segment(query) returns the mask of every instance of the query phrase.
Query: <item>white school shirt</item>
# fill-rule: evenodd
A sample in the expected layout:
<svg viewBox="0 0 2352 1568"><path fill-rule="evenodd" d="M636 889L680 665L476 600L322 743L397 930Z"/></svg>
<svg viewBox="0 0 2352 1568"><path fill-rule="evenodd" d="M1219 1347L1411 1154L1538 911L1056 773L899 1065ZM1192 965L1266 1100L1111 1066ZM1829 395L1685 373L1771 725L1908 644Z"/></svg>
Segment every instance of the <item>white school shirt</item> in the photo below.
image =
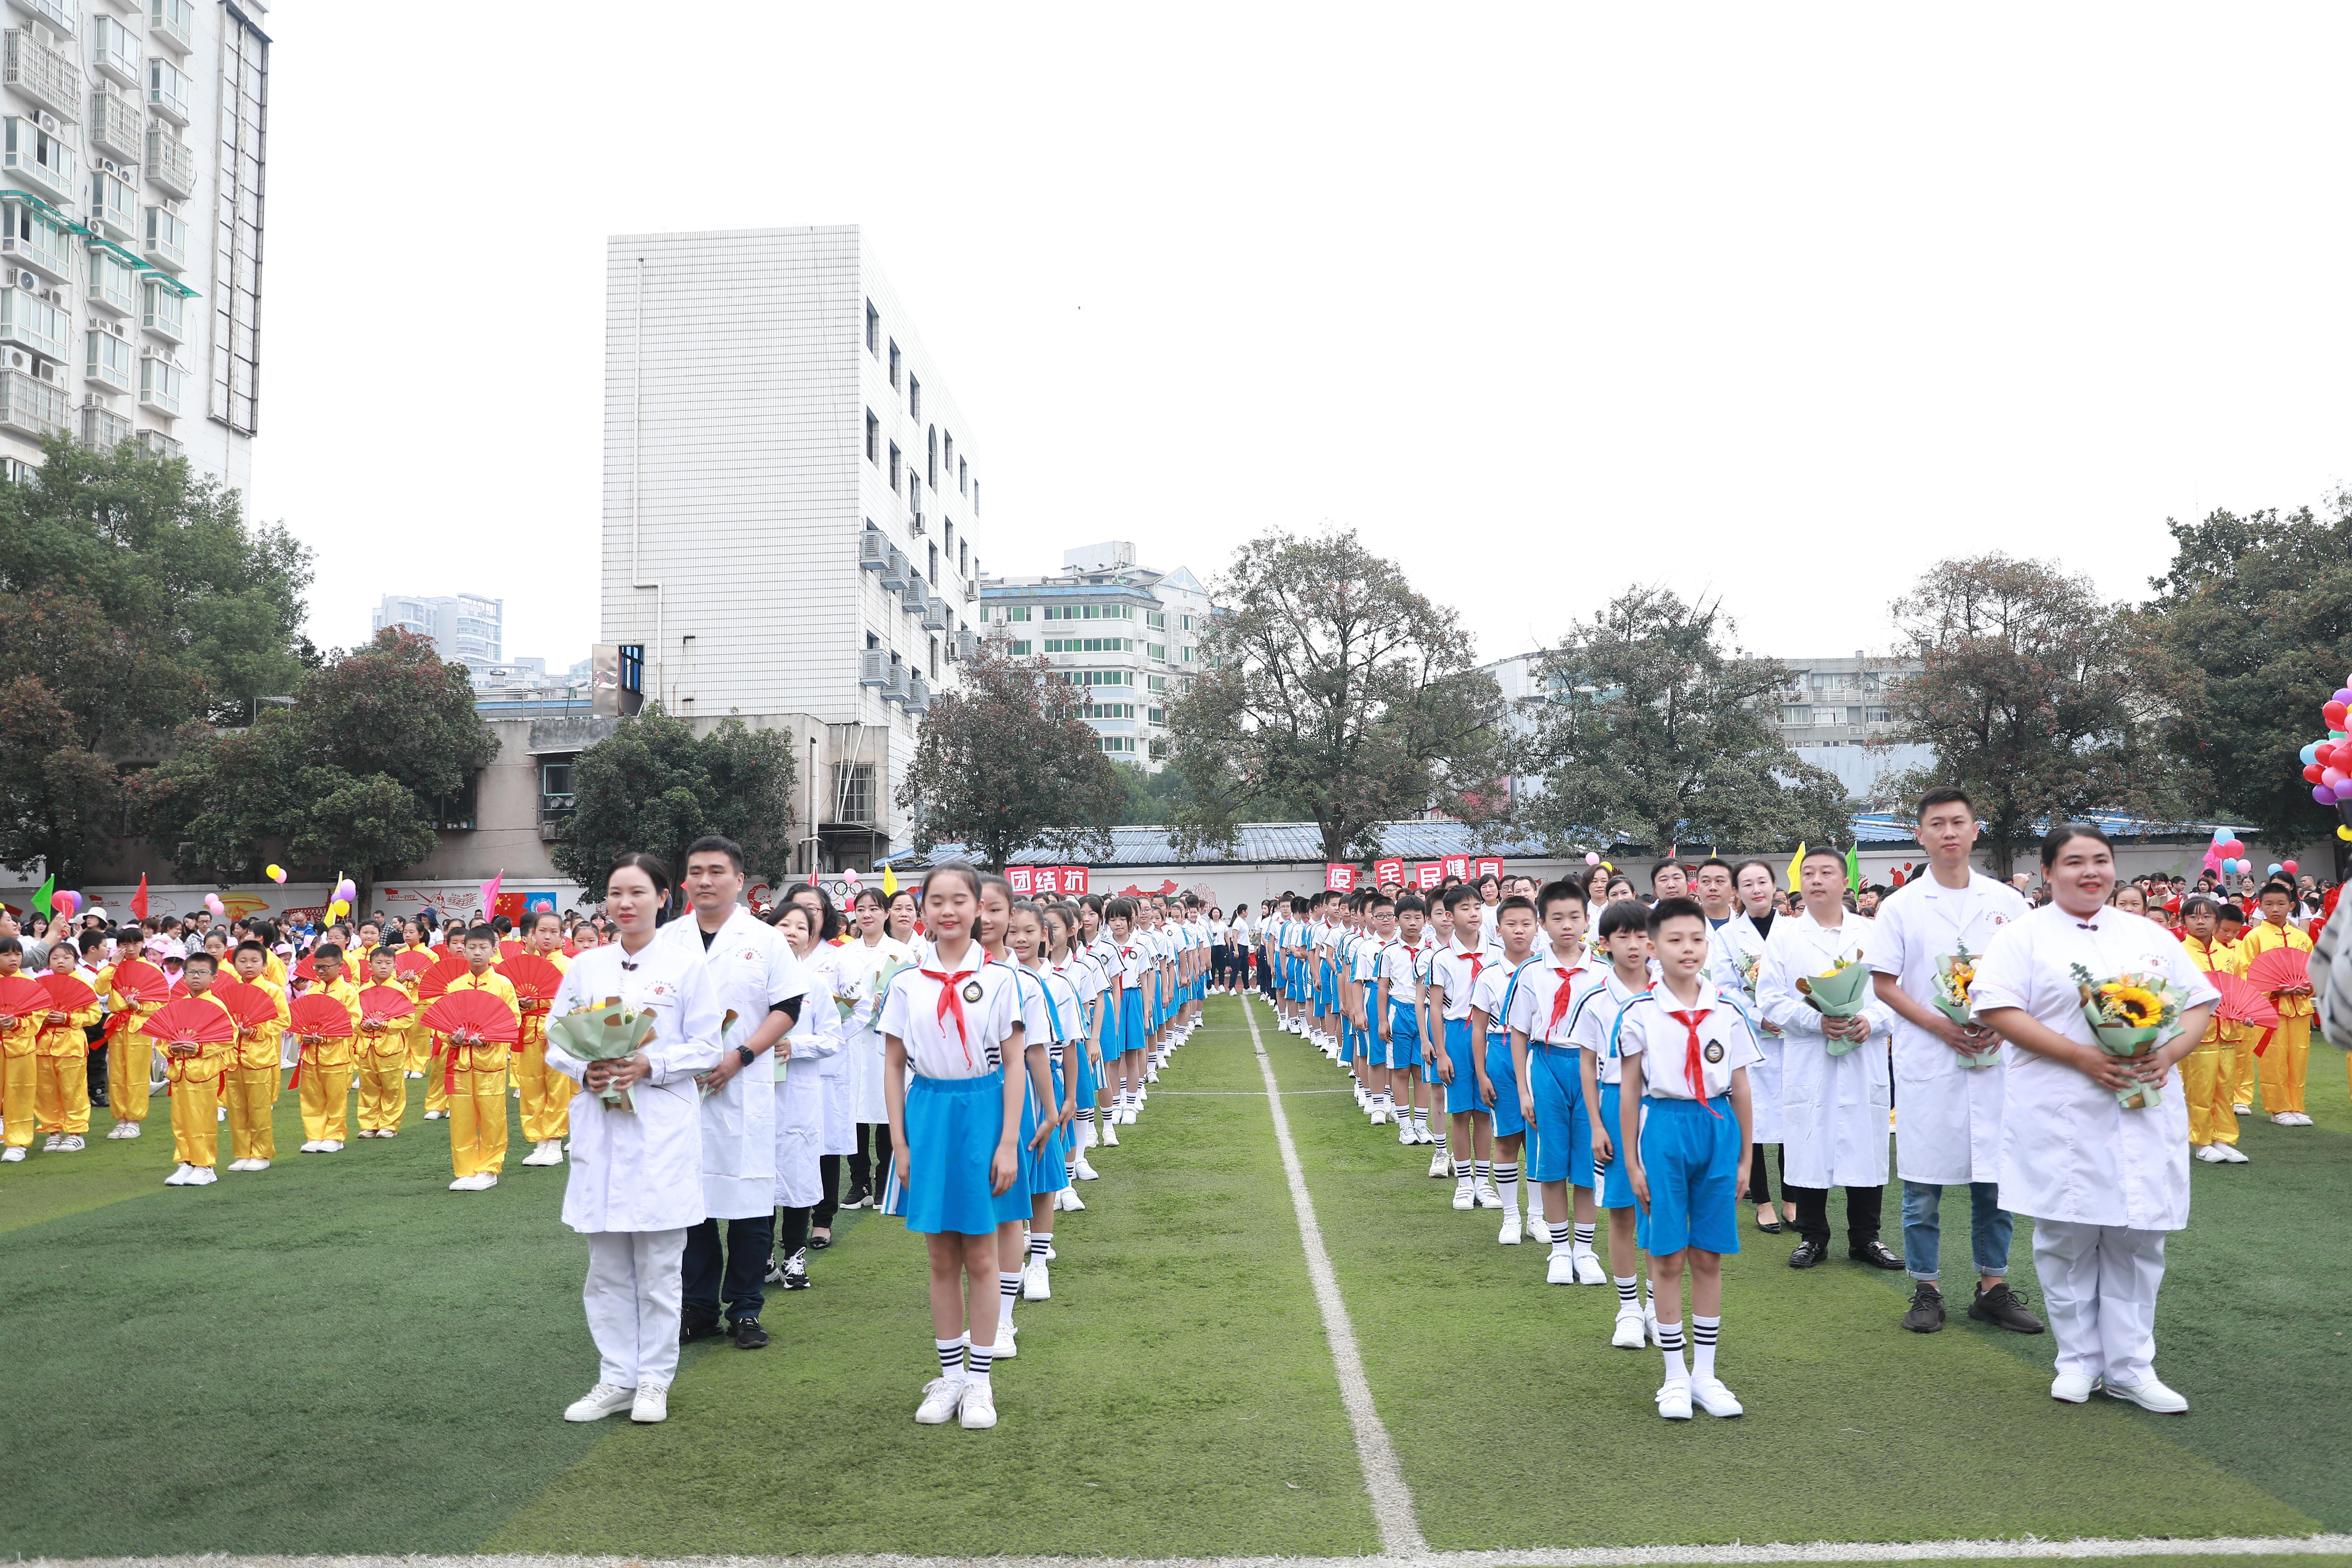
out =
<svg viewBox="0 0 2352 1568"><path fill-rule="evenodd" d="M1575 1017L1575 1003L1579 993L1601 985L1610 967L1587 952L1574 964L1564 966L1549 961L1538 963L1522 972L1508 1005L1507 1027L1525 1034L1531 1044L1548 1045L1573 1049L1580 1048L1572 1032ZM1557 1000L1565 987L1569 1001L1561 1006ZM1552 1022L1556 1006L1559 1014L1557 1026Z"/></svg>
<svg viewBox="0 0 2352 1568"><path fill-rule="evenodd" d="M1763 1018L1781 1030L1781 1093L1786 1182L1798 1187L1881 1186L1888 1178L1892 1100L1887 1051L1882 1041L1891 1027L1892 1011L1864 993L1871 1037L1835 1058L1828 1053L1822 1018L1794 988L1797 978L1819 974L1840 958L1862 958L1871 939L1871 921L1849 911L1836 928L1822 927L1802 910L1776 919L1759 973L1759 1001Z"/></svg>
<svg viewBox="0 0 2352 1568"><path fill-rule="evenodd" d="M1112 941L1110 964L1108 974L1121 989L1138 989L1149 963L1146 947L1139 942L1139 933L1131 931L1126 942Z"/></svg>
<svg viewBox="0 0 2352 1568"><path fill-rule="evenodd" d="M1375 978L1385 977L1389 982L1391 1002L1414 1005L1419 1000L1420 964L1428 949L1425 933L1422 942L1408 945L1402 937L1394 938L1376 951L1374 967Z"/></svg>
<svg viewBox="0 0 2352 1568"><path fill-rule="evenodd" d="M1613 1039L1618 1016L1641 992L1623 984L1612 965L1604 969L1600 984L1580 988L1571 1002L1569 1034L1571 1044L1593 1055L1597 1084L1622 1084L1622 1065Z"/></svg>
<svg viewBox="0 0 2352 1568"><path fill-rule="evenodd" d="M1514 982L1525 973L1539 966L1539 961L1531 954L1514 966L1507 960L1486 964L1473 986L1471 999L1473 1007L1486 1016L1488 1021L1486 1038L1489 1044L1500 1039L1507 1049L1507 1040L1501 1028L1510 1005Z"/></svg>
<svg viewBox="0 0 2352 1568"><path fill-rule="evenodd" d="M2167 1231L2185 1228L2189 1217L2189 1183L2186 1097L2178 1069L2167 1073L2155 1107L2124 1110L2112 1091L2072 1068L2011 1045L2003 1045L2006 1089L1999 1175L2000 1206L2042 1219ZM2020 1007L2053 1031L2081 1044L2094 1043L2071 968L2079 965L2097 982L2131 973L2161 977L2183 997L2183 1010L2214 1001L2219 995L2176 939L2154 921L2108 905L2080 920L2053 902L2004 925L1990 943L1971 990L1972 1011L1979 1017L1996 1008Z"/></svg>
<svg viewBox="0 0 2352 1568"><path fill-rule="evenodd" d="M1350 952L1349 971L1350 978L1366 990L1365 1002L1370 1023L1370 1012L1377 1008L1376 987L1381 970L1381 955L1383 945L1373 936L1367 934L1358 939Z"/></svg>
<svg viewBox="0 0 2352 1568"><path fill-rule="evenodd" d="M1431 958L1431 983L1443 985L1444 995L1441 1016L1447 1022L1467 1019L1476 981L1487 967L1500 963L1500 955L1483 948L1465 950L1456 942L1449 942Z"/></svg>
<svg viewBox="0 0 2352 1568"><path fill-rule="evenodd" d="M1744 910L1710 934L1710 979L1745 1002L1759 1026L1755 1038L1763 1058L1748 1068L1753 1140L1759 1144L1781 1142L1786 1137L1782 1107L1782 1041L1766 1030L1757 994L1742 975L1752 959L1759 981L1767 937Z"/></svg>
<svg viewBox="0 0 2352 1568"><path fill-rule="evenodd" d="M551 1006L551 1016L561 1016L619 996L626 1008L650 1015L656 1033L643 1051L653 1071L630 1088L631 1111L607 1106L583 1087L570 1103L571 1151L562 1212L562 1223L581 1233L664 1231L689 1227L708 1216L701 1174L702 1125L696 1075L718 1064L722 1006L698 952L656 940L630 956L618 942L583 951L572 961ZM549 1066L579 1082L588 1065L551 1042L544 1056Z"/></svg>
<svg viewBox="0 0 2352 1568"><path fill-rule="evenodd" d="M756 1061L734 1074L724 1087L701 1098L701 1177L707 1216L724 1219L751 1218L772 1214L773 1206L775 1103L771 1063ZM677 947L703 966L723 1016L731 1010L737 1020L720 1042L724 1055L762 1026L774 1005L805 997L808 983L785 938L739 905L706 945L698 920L690 916L670 921L656 933L655 943Z"/></svg>
<svg viewBox="0 0 2352 1568"><path fill-rule="evenodd" d="M1654 1099L1700 1100L1688 1078L1688 1027L1673 1014L1683 1010L1678 1000L1660 987L1641 993L1627 1005L1617 1026L1617 1054L1621 1058L1642 1055L1644 1097ZM1701 980L1696 1026L1701 1045L1700 1073L1706 1100L1727 1094L1734 1071L1761 1058L1747 1018L1719 987Z"/></svg>
<svg viewBox="0 0 2352 1568"><path fill-rule="evenodd" d="M975 942L966 950L961 967L951 975L935 963L900 971L892 980L884 1002L881 1032L902 1040L916 1076L944 1080L988 1077L1005 1057L1007 1043L1023 1028L1013 970L989 961ZM942 995L952 983L955 1001L942 1013ZM961 1004L962 1026L957 1025L955 1004Z"/></svg>
<svg viewBox="0 0 2352 1568"><path fill-rule="evenodd" d="M1902 1110L1895 1148L1896 1175L1906 1181L1937 1184L1998 1181L2006 1071L1998 1064L1986 1068L1967 1068L1957 1053L1928 1031L1896 1015L1893 1021L1893 1073ZM1865 958L1873 973L1891 975L1907 995L1932 1008L1938 986L1937 959L1956 954L1962 945L1979 962L1999 929L2028 913L2031 907L2011 885L1971 870L1967 888L1943 888L1930 873L1907 883L1881 902Z"/></svg>

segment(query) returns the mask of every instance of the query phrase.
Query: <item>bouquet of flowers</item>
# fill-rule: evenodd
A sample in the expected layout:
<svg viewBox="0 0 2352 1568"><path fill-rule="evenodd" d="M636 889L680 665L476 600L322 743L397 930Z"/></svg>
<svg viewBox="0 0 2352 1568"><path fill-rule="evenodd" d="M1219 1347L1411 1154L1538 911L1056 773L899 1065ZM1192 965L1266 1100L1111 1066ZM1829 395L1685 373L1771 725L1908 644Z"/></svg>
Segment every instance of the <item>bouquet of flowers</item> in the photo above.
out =
<svg viewBox="0 0 2352 1568"><path fill-rule="evenodd" d="M722 1059L740 1042L729 1038L736 1030L740 1017L735 1009L728 1008L723 1016L720 1031L720 1044ZM709 1073L698 1074L696 1079L700 1098L707 1098L716 1090L709 1080Z"/></svg>
<svg viewBox="0 0 2352 1568"><path fill-rule="evenodd" d="M1757 1009L1759 979L1762 956L1761 950L1752 952L1739 952L1735 948L1733 961L1735 974L1746 995L1750 1015L1755 1020L1759 1030L1768 1037L1779 1037L1780 1031L1763 1021Z"/></svg>
<svg viewBox="0 0 2352 1568"><path fill-rule="evenodd" d="M1937 991L1932 1003L1950 1022L1965 1029L1973 1027L1970 1016L1969 989L1976 973L1975 959L1980 955L1969 954L1963 942L1956 953L1937 958ZM1999 1043L1988 1037L1985 1049L1961 1054L1963 1067L1976 1070L1991 1067L2000 1061Z"/></svg>
<svg viewBox="0 0 2352 1568"><path fill-rule="evenodd" d="M650 1015L625 1009L616 995L598 1005L549 1019L548 1035L550 1044L583 1061L620 1060L635 1054L655 1037L656 1026ZM632 1112L635 1109L626 1089L607 1089L599 1092L600 1100L608 1107Z"/></svg>
<svg viewBox="0 0 2352 1568"><path fill-rule="evenodd" d="M1865 1009L1872 979L1871 972L1856 957L1841 957L1830 968L1815 975L1798 978L1795 988L1815 1010L1826 1017L1843 1019L1861 1015ZM1858 1047L1862 1041L1826 1038L1824 1047L1832 1057L1843 1056Z"/></svg>
<svg viewBox="0 0 2352 1568"><path fill-rule="evenodd" d="M2083 1015L2103 1052L2120 1058L2135 1058L2152 1053L2175 1034L2182 998L2159 977L2130 974L2098 981L2079 964L2071 967L2081 999ZM2158 1089L2154 1083L2136 1082L2116 1091L2119 1104L2126 1109L2150 1108L2159 1103Z"/></svg>

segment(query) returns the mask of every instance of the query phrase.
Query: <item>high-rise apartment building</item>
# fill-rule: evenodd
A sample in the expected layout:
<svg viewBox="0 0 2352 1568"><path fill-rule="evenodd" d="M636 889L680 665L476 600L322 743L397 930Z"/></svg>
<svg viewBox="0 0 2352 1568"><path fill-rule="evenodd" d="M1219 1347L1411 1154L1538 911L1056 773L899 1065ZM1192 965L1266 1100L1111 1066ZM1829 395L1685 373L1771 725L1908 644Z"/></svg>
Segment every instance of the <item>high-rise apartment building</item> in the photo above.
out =
<svg viewBox="0 0 2352 1568"><path fill-rule="evenodd" d="M387 594L371 616L371 634L393 626L432 639L440 657L446 661L463 664L478 673L504 664L502 639L502 600L476 595L428 596Z"/></svg>
<svg viewBox="0 0 2352 1568"><path fill-rule="evenodd" d="M247 490L257 409L268 38L258 26L262 0L7 0L0 45L0 463L11 475L38 462L40 438L62 432L95 448L131 440Z"/></svg>
<svg viewBox="0 0 2352 1568"><path fill-rule="evenodd" d="M1089 688L1087 716L1105 754L1156 773L1161 764L1166 708L1185 690L1202 667L1199 645L1212 610L1206 589L1187 569L1162 571L1138 564L1133 543L1116 540L1065 552L1063 572L1052 576L989 578L981 586L985 634L1003 640L1011 655L1048 658L1058 679Z"/></svg>
<svg viewBox="0 0 2352 1568"><path fill-rule="evenodd" d="M893 799L932 694L953 686L956 659L975 636L982 506L982 443L856 226L617 237L608 240L602 637L614 651L621 690L706 727L730 715L794 732L822 865L865 865L908 837L909 825Z"/></svg>

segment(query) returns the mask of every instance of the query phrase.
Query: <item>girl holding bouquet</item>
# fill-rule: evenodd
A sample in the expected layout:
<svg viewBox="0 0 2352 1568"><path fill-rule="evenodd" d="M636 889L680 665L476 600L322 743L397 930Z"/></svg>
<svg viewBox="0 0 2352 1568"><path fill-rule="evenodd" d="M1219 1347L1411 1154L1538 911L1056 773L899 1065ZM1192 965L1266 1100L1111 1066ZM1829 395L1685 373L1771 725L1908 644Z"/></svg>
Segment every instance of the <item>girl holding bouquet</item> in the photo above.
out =
<svg viewBox="0 0 2352 1568"><path fill-rule="evenodd" d="M2042 865L2053 901L2002 927L1992 938L1969 990L1973 1015L2019 1049L2008 1053L1999 1184L2000 1207L2034 1217L2033 1253L2057 1352L2053 1398L2080 1405L2097 1389L2158 1412L2185 1412L2188 1401L2155 1376L2153 1323L2167 1233L2186 1227L2189 1200L2186 1098L2174 1068L2200 1040L2218 996L2178 942L2154 922L2105 903L2116 879L2111 845L2095 825L2061 824L2042 844ZM2098 1008L2115 1023L2095 1029L2086 1008Z"/></svg>
<svg viewBox="0 0 2352 1568"><path fill-rule="evenodd" d="M605 910L618 930L617 942L584 951L572 963L551 1006L546 1065L582 1085L568 1110L572 1142L562 1220L589 1239L589 1263L583 1300L601 1363L598 1383L564 1411L567 1421L592 1422L625 1407L640 1424L666 1420L667 1392L677 1368L681 1321L682 1263L687 1230L705 1218L698 1075L718 1064L722 1011L693 944L655 942L657 921L674 883L665 864L649 854L623 856L608 875ZM622 1033L651 1031L635 1052L599 1060L576 1055L564 1022L569 1015L599 1008L614 998L623 1009Z"/></svg>

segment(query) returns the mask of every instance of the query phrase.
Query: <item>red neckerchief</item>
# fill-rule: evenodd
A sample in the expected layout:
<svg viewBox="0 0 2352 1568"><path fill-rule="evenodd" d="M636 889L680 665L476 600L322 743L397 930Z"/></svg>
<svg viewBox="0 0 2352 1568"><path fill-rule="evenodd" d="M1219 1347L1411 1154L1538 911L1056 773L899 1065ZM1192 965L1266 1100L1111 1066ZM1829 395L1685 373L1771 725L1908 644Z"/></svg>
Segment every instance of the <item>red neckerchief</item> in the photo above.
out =
<svg viewBox="0 0 2352 1568"><path fill-rule="evenodd" d="M968 1068L974 1066L970 1050L967 1022L959 988L961 983L971 977L977 971L965 970L951 974L927 968L919 971L924 976L939 982L941 987L934 1016L943 1025L952 1016Z"/></svg>
<svg viewBox="0 0 2352 1568"><path fill-rule="evenodd" d="M1703 1008L1694 1011L1670 1011L1668 1016L1682 1023L1687 1031L1685 1068L1687 1082L1695 1096L1706 1108L1711 1117L1720 1118L1720 1113L1715 1111L1705 1091L1703 1058L1698 1024L1711 1015L1712 1009Z"/></svg>
<svg viewBox="0 0 2352 1568"><path fill-rule="evenodd" d="M1560 983L1555 993L1549 1020L1544 1034L1544 1041L1548 1044L1553 1043L1552 1037L1568 1011L1572 994L1572 976L1575 972L1565 968L1554 967L1553 972L1559 977Z"/></svg>

